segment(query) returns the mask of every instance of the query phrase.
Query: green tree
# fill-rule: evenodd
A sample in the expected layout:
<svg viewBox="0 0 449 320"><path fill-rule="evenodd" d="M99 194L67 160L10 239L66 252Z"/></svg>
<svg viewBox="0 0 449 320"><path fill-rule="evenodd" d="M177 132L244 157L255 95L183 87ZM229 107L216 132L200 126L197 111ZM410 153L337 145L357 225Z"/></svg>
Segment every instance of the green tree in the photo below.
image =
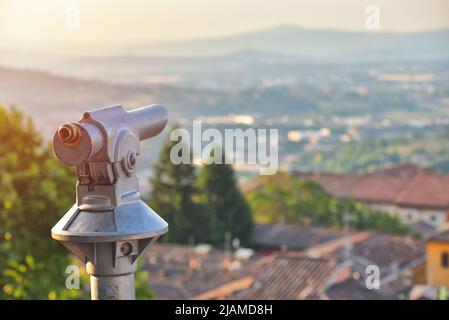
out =
<svg viewBox="0 0 449 320"><path fill-rule="evenodd" d="M407 227L396 217L392 216L385 212L374 210L359 202L350 200L335 199L318 184L312 181L302 179L280 172L277 176L261 180L260 187L250 192L246 196L257 220L264 223L287 223L303 225L323 226L341 228L344 222L344 215L347 214L350 221L350 226L360 230L368 230L373 229L393 233L402 234L407 232Z"/></svg>
<svg viewBox="0 0 449 320"><path fill-rule="evenodd" d="M329 216L329 205L332 197L327 193L317 184L311 181L303 180L285 179L280 183L265 183L257 190L248 194L247 198L253 210L256 214L260 222L276 222L306 225L313 224L322 221Z"/></svg>
<svg viewBox="0 0 449 320"><path fill-rule="evenodd" d="M167 242L187 243L192 239L196 242L200 242L207 241L207 235L204 231L204 226L209 225L209 218L204 212L199 202L199 195L197 185L197 178L195 167L191 164L174 164L169 157L173 146L179 143L184 147L179 150L179 157L190 147L182 141L168 141L163 147L157 163L154 168L154 174L150 181L152 188L150 202L150 206L168 222L169 226L169 232L162 237ZM176 125L173 129L177 129Z"/></svg>
<svg viewBox="0 0 449 320"><path fill-rule="evenodd" d="M223 244L226 232L230 232L233 238L238 238L244 244L248 244L251 238L253 227L253 220L250 208L238 187L232 166L224 163L224 152L222 164L211 163L213 164L203 166L199 178L199 184L202 194L201 198L206 211L210 216L210 225L208 233L210 238L209 242L216 244Z"/></svg>
<svg viewBox="0 0 449 320"><path fill-rule="evenodd" d="M50 146L44 144L40 135L33 125L32 121L15 108L7 109L0 106L0 195L0 299L72 299L89 298L88 290L69 290L65 288L66 275L65 270L68 265L76 263L62 246L50 237L50 229L73 204L75 196L75 173L73 168L62 166L53 156ZM138 298L152 298L147 286L142 285L146 275L137 274ZM83 279L88 279L84 273Z"/></svg>
<svg viewBox="0 0 449 320"><path fill-rule="evenodd" d="M72 173L68 169L61 166L52 158L50 148L42 146L42 140L39 134L35 129L30 119L26 119L22 113L14 108L10 110L0 107L0 166L1 170L0 189L0 235L2 240L0 244L0 297L8 299L40 299L70 297L78 297L78 292L68 292L65 288L65 268L69 264L68 255L60 245L50 237L50 228L71 205L74 197Z"/></svg>

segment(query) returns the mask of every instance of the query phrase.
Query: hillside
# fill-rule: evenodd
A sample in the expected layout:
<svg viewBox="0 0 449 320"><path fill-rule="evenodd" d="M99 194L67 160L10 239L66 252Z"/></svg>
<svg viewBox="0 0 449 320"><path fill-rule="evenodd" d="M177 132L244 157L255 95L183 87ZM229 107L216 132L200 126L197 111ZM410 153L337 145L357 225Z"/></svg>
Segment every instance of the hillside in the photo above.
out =
<svg viewBox="0 0 449 320"><path fill-rule="evenodd" d="M221 37L154 44L133 48L133 50L139 49L147 54L158 55L185 56L193 55L198 56L219 55L246 50L258 50L267 52L294 56L302 60L327 62L356 61L386 61L423 60L427 61L449 59L449 29L415 33L367 32L353 32L336 30L316 29L307 29L294 25L284 25L262 30Z"/></svg>
<svg viewBox="0 0 449 320"><path fill-rule="evenodd" d="M71 78L41 71L0 67L0 104L8 106L13 105L24 111L34 119L36 123L44 132L44 136L48 137L53 134L54 128L61 122L77 120L85 110L117 104L130 108L155 103L160 103L169 106L170 119L179 119L191 115L196 108L196 104L201 106L205 104L211 93L181 88L176 88L154 84L150 85L129 85L93 80Z"/></svg>
<svg viewBox="0 0 449 320"><path fill-rule="evenodd" d="M349 173L375 170L381 168L388 167L404 163L416 163L440 172L449 172L449 156L447 152L449 145L449 129L447 127L442 127L436 132L431 132L421 131L408 138L382 139L372 139L361 142L354 142L338 147L334 147L324 151L320 151L301 154L296 161L297 168L302 171L316 171Z"/></svg>

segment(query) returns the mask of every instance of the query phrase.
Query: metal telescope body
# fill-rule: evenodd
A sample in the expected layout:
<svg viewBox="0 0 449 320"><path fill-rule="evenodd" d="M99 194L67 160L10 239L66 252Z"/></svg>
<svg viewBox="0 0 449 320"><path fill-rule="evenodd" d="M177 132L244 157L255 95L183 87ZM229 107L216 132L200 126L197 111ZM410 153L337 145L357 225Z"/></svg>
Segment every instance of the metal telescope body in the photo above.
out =
<svg viewBox="0 0 449 320"><path fill-rule="evenodd" d="M167 111L162 105L151 105L126 112L120 105L86 112L80 122L63 124L58 129L53 138L54 151L59 160L68 165L76 166L76 172L78 180L76 188L76 202L72 207L51 230L52 237L62 243L68 250L85 263L87 272L90 276L91 296L92 300L135 300L134 273L137 268L137 260L158 237L168 231L168 224L140 199L136 168L140 154L140 141L156 136L164 129L167 121Z"/></svg>

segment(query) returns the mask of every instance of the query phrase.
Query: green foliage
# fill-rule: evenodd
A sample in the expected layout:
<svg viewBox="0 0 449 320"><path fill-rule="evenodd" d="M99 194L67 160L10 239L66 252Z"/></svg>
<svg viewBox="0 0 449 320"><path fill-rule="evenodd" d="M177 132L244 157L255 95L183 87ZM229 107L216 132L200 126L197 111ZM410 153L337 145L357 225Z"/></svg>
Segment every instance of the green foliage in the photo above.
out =
<svg viewBox="0 0 449 320"><path fill-rule="evenodd" d="M390 216L388 213L375 211L357 201L335 199L323 189L316 182L296 178L285 174L279 174L282 176L280 180L276 181L265 180L261 187L247 194L248 201L258 221L268 223L275 223L279 222L303 225L323 226L341 228L344 223L344 214L346 213L351 227L361 230L378 230L390 233L402 234L407 232L407 228L398 218Z"/></svg>
<svg viewBox="0 0 449 320"><path fill-rule="evenodd" d="M143 270L142 270L144 262L145 261L141 258L138 262L138 270L135 274L135 281L136 299L143 300L150 300L155 299L155 297L148 284L148 281L150 276L148 272Z"/></svg>
<svg viewBox="0 0 449 320"><path fill-rule="evenodd" d="M0 195L0 235L2 240L0 244L0 298L7 299L36 299L59 298L66 294L60 288L65 289L65 269L68 264L67 255L63 248L55 241L51 240L50 233L50 228L72 204L74 197L73 187L74 183L73 176L67 169L59 165L53 158L49 147L43 147L41 137L35 129L30 119L26 119L21 112L14 108L9 111L0 107L0 166L1 170Z"/></svg>
<svg viewBox="0 0 449 320"><path fill-rule="evenodd" d="M232 236L240 239L243 243L247 243L251 236L253 222L249 207L237 186L232 167L228 165L211 164L203 166L198 178L194 165L188 164L174 164L170 159L171 147L183 141L168 141L164 146L160 154L159 160L155 167L155 172L150 181L153 187L151 195L150 206L163 217L169 223L169 232L163 237L168 242L188 243L193 240L197 243L202 242L214 244L223 244L226 232L230 232ZM188 150L186 145L179 150L181 156L183 150Z"/></svg>
<svg viewBox="0 0 449 320"><path fill-rule="evenodd" d="M68 290L65 286L66 276L65 271L67 266L74 263L65 249L56 241L51 238L50 229L73 204L75 197L75 173L73 168L64 167L52 155L50 146L44 146L40 135L34 127L30 119L26 119L22 113L15 108L7 109L0 107L0 254L0 299L84 299L89 297L89 290ZM152 297L150 293L143 288L146 284L143 274L136 274L136 284L138 297ZM87 284L87 274L82 277Z"/></svg>
<svg viewBox="0 0 449 320"><path fill-rule="evenodd" d="M168 141L164 146L159 156L159 160L154 169L154 174L150 181L152 188L150 206L168 222L169 226L169 232L163 236L163 240L171 242L186 243L192 238L197 242L202 242L207 240L207 236L199 226L204 226L208 224L208 219L199 203L199 191L196 185L197 178L194 166L189 164L182 164L174 165L170 159L170 150L177 142Z"/></svg>
<svg viewBox="0 0 449 320"><path fill-rule="evenodd" d="M233 238L238 238L244 244L248 244L251 238L253 227L253 221L250 209L239 189L236 181L232 167L228 164L224 164L224 156L221 164L216 164L204 165L201 171L199 179L199 186L202 191L201 199L205 209L209 214L211 219L209 232L210 236L209 243L222 244L225 240L225 233L230 232Z"/></svg>
<svg viewBox="0 0 449 320"><path fill-rule="evenodd" d="M363 141L356 141L346 144L337 146L326 151L306 152L300 154L296 162L301 171L349 172L355 172L370 171L403 163L416 162L423 166L432 168L441 172L449 172L449 155L447 151L449 147L449 130L447 129L436 133L416 133L412 138L398 138L386 140L379 139L375 139Z"/></svg>

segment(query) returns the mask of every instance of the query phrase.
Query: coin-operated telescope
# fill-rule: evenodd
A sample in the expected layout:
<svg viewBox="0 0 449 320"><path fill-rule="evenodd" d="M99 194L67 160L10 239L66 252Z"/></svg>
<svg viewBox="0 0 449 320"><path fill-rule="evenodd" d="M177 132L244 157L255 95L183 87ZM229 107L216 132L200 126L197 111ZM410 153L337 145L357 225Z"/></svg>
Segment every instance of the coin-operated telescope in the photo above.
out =
<svg viewBox="0 0 449 320"><path fill-rule="evenodd" d="M52 229L52 237L62 243L68 250L85 263L87 272L90 276L92 300L135 299L134 274L137 268L137 260L149 246L161 235L168 231L168 224L140 199L136 168L140 154L140 141L156 136L164 129L167 121L167 111L162 105L150 105L127 112L120 106L109 107L84 113L83 117L79 122L62 124L58 129L53 138L54 152L63 163L75 166L78 180L76 188L76 203Z"/></svg>

